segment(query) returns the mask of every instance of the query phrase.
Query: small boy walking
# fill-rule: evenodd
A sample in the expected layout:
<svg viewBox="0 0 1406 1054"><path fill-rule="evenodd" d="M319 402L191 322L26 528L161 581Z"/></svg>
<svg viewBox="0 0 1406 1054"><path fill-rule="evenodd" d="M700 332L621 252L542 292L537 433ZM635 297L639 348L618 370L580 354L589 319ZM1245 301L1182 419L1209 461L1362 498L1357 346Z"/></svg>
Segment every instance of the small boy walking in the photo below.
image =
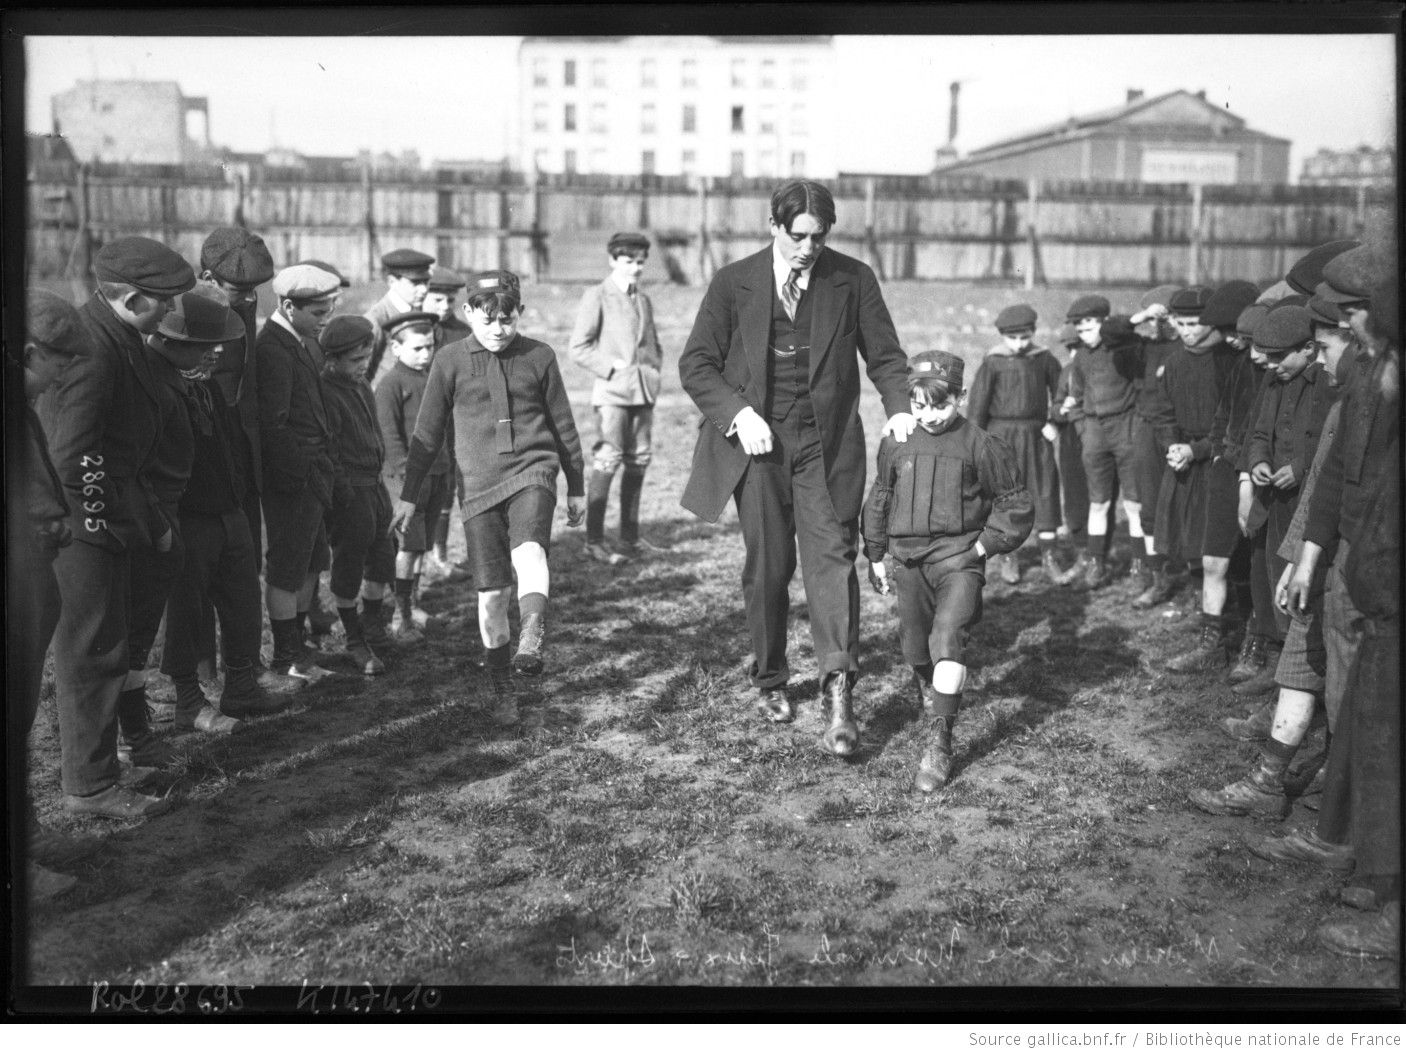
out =
<svg viewBox="0 0 1406 1054"><path fill-rule="evenodd" d="M903 444L887 437L881 442L876 479L863 510L862 527L872 586L883 595L897 591L903 658L912 665L923 711L932 719L931 734L912 783L916 790L929 794L947 784L953 764L952 733L965 685L964 645L968 630L980 620L986 558L1014 551L1030 535L1035 505L1021 479L1017 459L1007 443L972 424L957 411L967 392L962 386L963 360L954 354L938 351L920 353L909 360L908 382L912 412L920 425ZM892 578L883 561L890 553L895 558Z"/></svg>
<svg viewBox="0 0 1406 1054"><path fill-rule="evenodd" d="M599 438L595 444L587 500L585 554L591 559L614 567L655 547L639 537L639 505L644 476L652 455L653 405L658 395L662 360L650 299L637 285L648 256L651 241L641 233L624 232L614 234L607 245L611 274L583 295L569 345L571 359L595 375L591 401L596 413ZM621 464L619 552L613 551L605 543L604 524L612 481Z"/></svg>
<svg viewBox="0 0 1406 1054"><path fill-rule="evenodd" d="M395 510L394 527L403 530L425 501L425 480L452 427L457 462L464 476L462 510L469 558L477 591L480 633L495 694L494 720L506 726L519 720L511 682L512 669L530 675L541 672L549 589L548 553L559 471L567 475L568 526L579 526L585 514L584 464L575 421L552 347L517 333L523 310L519 280L512 272L496 270L478 273L469 281L466 309L471 337L442 349L433 361L406 463L404 485ZM515 577L521 622L518 652L509 664L509 603Z"/></svg>
<svg viewBox="0 0 1406 1054"><path fill-rule="evenodd" d="M384 447L373 394L366 377L376 333L370 321L362 316L334 317L322 334L321 344L324 356L325 399L335 467L332 502L328 517L329 541L332 549L331 590L345 633L347 651L365 676L384 672L384 664L371 647L384 638L381 607L388 583L394 574L395 552L390 538L391 502L382 480ZM356 604L359 589L365 621Z"/></svg>

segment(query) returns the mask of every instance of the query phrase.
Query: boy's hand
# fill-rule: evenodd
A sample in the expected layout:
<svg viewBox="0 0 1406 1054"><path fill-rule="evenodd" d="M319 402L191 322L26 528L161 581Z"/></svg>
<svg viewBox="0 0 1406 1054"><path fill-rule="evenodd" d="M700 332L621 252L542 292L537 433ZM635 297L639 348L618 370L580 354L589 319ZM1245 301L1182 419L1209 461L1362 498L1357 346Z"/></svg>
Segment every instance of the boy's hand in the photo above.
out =
<svg viewBox="0 0 1406 1054"><path fill-rule="evenodd" d="M1188 444L1172 444L1168 449L1166 460L1168 464L1173 470L1178 472L1184 470L1192 462L1192 450Z"/></svg>
<svg viewBox="0 0 1406 1054"><path fill-rule="evenodd" d="M1281 490L1293 489L1298 483L1292 464L1286 464L1272 474L1270 480L1274 487Z"/></svg>
<svg viewBox="0 0 1406 1054"><path fill-rule="evenodd" d="M737 435L744 452L751 456L759 456L771 452L773 445L773 434L766 422L755 410L748 406L739 412L734 420Z"/></svg>
<svg viewBox="0 0 1406 1054"><path fill-rule="evenodd" d="M870 562L868 572L869 582L876 592L882 595L889 595L892 591L892 585L888 577L885 563L881 560Z"/></svg>
<svg viewBox="0 0 1406 1054"><path fill-rule="evenodd" d="M1051 443L1056 442L1058 435L1058 431L1055 425L1051 422L1047 422L1042 426L1041 433L1044 439Z"/></svg>
<svg viewBox="0 0 1406 1054"><path fill-rule="evenodd" d="M1274 605L1283 614L1290 615L1289 604L1289 586L1295 570L1295 565L1291 563L1286 565L1277 583L1274 595Z"/></svg>
<svg viewBox="0 0 1406 1054"><path fill-rule="evenodd" d="M1292 566L1291 573L1287 584L1285 609L1291 613L1295 611L1305 615L1308 608L1308 602L1315 566L1307 561L1302 561Z"/></svg>
<svg viewBox="0 0 1406 1054"><path fill-rule="evenodd" d="M396 499L391 524L391 531L396 532L402 532L407 528L409 521L415 514L418 506L413 502L403 499Z"/></svg>
<svg viewBox="0 0 1406 1054"><path fill-rule="evenodd" d="M889 418L881 433L881 437L892 435L898 443L905 442L917 426L917 420L911 413L899 412Z"/></svg>
<svg viewBox="0 0 1406 1054"><path fill-rule="evenodd" d="M1250 473L1252 482L1258 486L1265 486L1270 485L1273 481L1273 475L1268 462L1260 462L1253 466Z"/></svg>
<svg viewBox="0 0 1406 1054"><path fill-rule="evenodd" d="M584 520L585 514L585 495L567 495L567 525L574 528L580 526Z"/></svg>
<svg viewBox="0 0 1406 1054"><path fill-rule="evenodd" d="M1061 405L1061 413L1066 415L1072 411L1076 405L1076 399L1072 396L1067 396Z"/></svg>

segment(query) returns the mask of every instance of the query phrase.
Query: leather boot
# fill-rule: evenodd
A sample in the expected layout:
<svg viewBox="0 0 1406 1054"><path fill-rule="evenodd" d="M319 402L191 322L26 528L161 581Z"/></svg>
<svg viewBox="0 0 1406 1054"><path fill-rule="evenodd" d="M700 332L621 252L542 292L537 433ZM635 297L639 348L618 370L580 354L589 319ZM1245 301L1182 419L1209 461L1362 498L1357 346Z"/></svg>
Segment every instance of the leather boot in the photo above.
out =
<svg viewBox="0 0 1406 1054"><path fill-rule="evenodd" d="M1275 703L1271 702L1258 709L1246 718L1225 718L1219 723L1222 730L1233 739L1244 742L1256 742L1268 739L1272 730Z"/></svg>
<svg viewBox="0 0 1406 1054"><path fill-rule="evenodd" d="M545 620L543 615L535 612L522 617L519 634L519 645L511 665L515 672L529 676L535 676L542 672L544 663L542 655L545 639Z"/></svg>
<svg viewBox="0 0 1406 1054"><path fill-rule="evenodd" d="M1233 685L1241 683L1252 678L1264 668L1266 660L1266 643L1264 637L1252 632L1246 632L1236 662L1227 675L1227 682Z"/></svg>
<svg viewBox="0 0 1406 1054"><path fill-rule="evenodd" d="M604 545L604 527L610 488L615 473L593 468L588 481L586 519L585 523L587 544Z"/></svg>
<svg viewBox="0 0 1406 1054"><path fill-rule="evenodd" d="M384 602L381 598L373 600L363 596L361 602L360 622L362 637L367 645L373 649L388 646L392 643L386 627L384 611Z"/></svg>
<svg viewBox="0 0 1406 1054"><path fill-rule="evenodd" d="M1057 583L1063 572L1058 563L1053 546L1041 549L1041 571L1051 583Z"/></svg>
<svg viewBox="0 0 1406 1054"><path fill-rule="evenodd" d="M833 671L825 677L821 692L827 728L822 738L822 747L830 753L842 757L852 756L857 748L859 735L852 711L852 679L848 671Z"/></svg>
<svg viewBox="0 0 1406 1054"><path fill-rule="evenodd" d="M415 644L423 641L424 635L415 624L413 594L414 584L413 579L396 579L395 584L394 611L390 626L390 636L396 643L407 644Z"/></svg>
<svg viewBox="0 0 1406 1054"><path fill-rule="evenodd" d="M1144 610L1164 603L1174 595L1176 588L1175 580L1170 576L1164 567L1158 567L1152 572L1149 584L1132 602L1133 609Z"/></svg>
<svg viewBox="0 0 1406 1054"><path fill-rule="evenodd" d="M1017 558L1015 553L1006 553L997 558L999 565L999 575L1002 582L1011 585L1019 584L1021 576Z"/></svg>
<svg viewBox="0 0 1406 1054"><path fill-rule="evenodd" d="M263 690L256 681L252 663L237 664L229 663L226 668L225 684L220 701L220 709L226 716L237 719L243 719L268 715L282 711L287 704L288 696L271 694Z"/></svg>
<svg viewBox="0 0 1406 1054"><path fill-rule="evenodd" d="M1278 662L1282 649L1282 645L1266 641L1261 645L1263 664L1252 676L1233 685L1232 692L1237 697L1251 697L1275 691L1277 687L1276 677Z"/></svg>
<svg viewBox="0 0 1406 1054"><path fill-rule="evenodd" d="M152 725L145 686L122 691L119 695L117 708L122 741L133 767L150 768L162 768L172 763L176 755L172 747L157 735Z"/></svg>
<svg viewBox="0 0 1406 1054"><path fill-rule="evenodd" d="M627 464L623 470L620 491L620 515L619 538L622 548L628 552L632 552L637 548L639 539L639 509L645 472L642 467Z"/></svg>
<svg viewBox="0 0 1406 1054"><path fill-rule="evenodd" d="M949 780L953 764L952 731L954 719L949 717L940 717L935 719L930 740L920 760L918 769L913 779L913 788L921 793L931 793L945 786Z"/></svg>
<svg viewBox="0 0 1406 1054"><path fill-rule="evenodd" d="M1085 573L1083 581L1084 586L1091 590L1100 588L1108 583L1112 579L1107 563L1107 558L1101 554L1091 556L1090 561Z"/></svg>
<svg viewBox="0 0 1406 1054"><path fill-rule="evenodd" d="M1362 917L1327 923L1319 927L1319 937L1324 946L1338 954L1360 958L1398 960L1400 956L1401 910L1400 899L1386 903L1378 912Z"/></svg>
<svg viewBox="0 0 1406 1054"><path fill-rule="evenodd" d="M520 718L516 696L512 681L512 670L510 666L487 666L494 701L490 716L496 724L506 727L517 724Z"/></svg>
<svg viewBox="0 0 1406 1054"><path fill-rule="evenodd" d="M1167 663L1167 670L1174 673L1192 673L1215 668L1221 666L1225 660L1224 637L1217 618L1216 623L1203 622L1197 644L1187 651L1176 656Z"/></svg>
<svg viewBox="0 0 1406 1054"><path fill-rule="evenodd" d="M1229 784L1217 791L1198 789L1190 793L1191 804L1204 811L1215 815L1242 816L1251 814L1271 816L1282 819L1291 812L1291 804L1285 793L1283 778L1287 759L1276 759L1262 756L1257 766L1247 777Z"/></svg>
<svg viewBox="0 0 1406 1054"><path fill-rule="evenodd" d="M1133 556L1129 568L1128 575L1139 593L1145 589L1150 579L1150 570L1143 556ZM1141 540L1134 539L1135 544Z"/></svg>
<svg viewBox="0 0 1406 1054"><path fill-rule="evenodd" d="M364 675L372 676L385 672L384 663L379 659L366 641L362 624L357 607L339 608L339 616L343 624L345 633L345 650Z"/></svg>
<svg viewBox="0 0 1406 1054"><path fill-rule="evenodd" d="M239 727L238 721L223 714L205 696L198 679L194 676L173 678L177 694L174 723L178 729L204 732L210 734L222 735L231 733Z"/></svg>
<svg viewBox="0 0 1406 1054"><path fill-rule="evenodd" d="M1075 563L1059 575L1055 581L1057 585L1065 586L1072 585L1086 577L1092 563L1092 558L1086 549L1079 551Z"/></svg>

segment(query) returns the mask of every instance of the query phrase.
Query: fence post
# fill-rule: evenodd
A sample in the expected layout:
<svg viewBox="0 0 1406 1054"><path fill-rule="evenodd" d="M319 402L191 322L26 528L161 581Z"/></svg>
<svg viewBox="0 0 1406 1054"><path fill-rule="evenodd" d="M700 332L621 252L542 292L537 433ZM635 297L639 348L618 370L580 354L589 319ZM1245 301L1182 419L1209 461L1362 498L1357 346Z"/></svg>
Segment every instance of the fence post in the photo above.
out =
<svg viewBox="0 0 1406 1054"><path fill-rule="evenodd" d="M364 205L364 220L366 237L367 267L366 279L373 282L376 277L376 237L374 214L374 191L369 163L364 163L361 167L361 177Z"/></svg>
<svg viewBox="0 0 1406 1054"><path fill-rule="evenodd" d="M1200 183L1192 184L1191 221L1189 251L1189 266L1188 285L1195 285L1199 283L1202 251L1203 195L1203 188Z"/></svg>
<svg viewBox="0 0 1406 1054"><path fill-rule="evenodd" d="M1356 186L1355 218L1358 238L1362 237L1366 230L1366 210L1367 187L1365 183Z"/></svg>
<svg viewBox="0 0 1406 1054"><path fill-rule="evenodd" d="M243 173L236 171L234 182L234 205L232 213L232 225L239 227L246 227L245 214L245 183Z"/></svg>
<svg viewBox="0 0 1406 1054"><path fill-rule="evenodd" d="M541 240L542 234L540 223L541 197L541 173L535 172L529 196L530 222L530 252L529 256L531 280L535 283L542 280L544 265Z"/></svg>
<svg viewBox="0 0 1406 1054"><path fill-rule="evenodd" d="M698 223L698 270L701 282L707 283L711 278L709 263L711 252L709 241L708 201L709 177L700 174L697 179Z"/></svg>
<svg viewBox="0 0 1406 1054"><path fill-rule="evenodd" d="M866 247L870 257L870 262L880 280L886 280L883 264L878 248L875 226L876 222L876 188L873 176L865 179L865 235Z"/></svg>
<svg viewBox="0 0 1406 1054"><path fill-rule="evenodd" d="M88 178L89 171L87 163L82 163L77 168L78 192L78 219L75 243L82 269L79 277L85 281L92 271L92 247L90 225L90 194ZM70 278L73 254L70 254Z"/></svg>
<svg viewBox="0 0 1406 1054"><path fill-rule="evenodd" d="M1039 179L1032 177L1028 182L1027 219L1026 228L1027 234L1028 256L1024 285L1025 290L1035 289L1036 271L1039 266L1038 229Z"/></svg>
<svg viewBox="0 0 1406 1054"><path fill-rule="evenodd" d="M498 223L499 229L497 241L497 269L511 270L508 251L511 223L511 209L509 195L509 186L506 180L506 176L502 176L499 191L499 216Z"/></svg>

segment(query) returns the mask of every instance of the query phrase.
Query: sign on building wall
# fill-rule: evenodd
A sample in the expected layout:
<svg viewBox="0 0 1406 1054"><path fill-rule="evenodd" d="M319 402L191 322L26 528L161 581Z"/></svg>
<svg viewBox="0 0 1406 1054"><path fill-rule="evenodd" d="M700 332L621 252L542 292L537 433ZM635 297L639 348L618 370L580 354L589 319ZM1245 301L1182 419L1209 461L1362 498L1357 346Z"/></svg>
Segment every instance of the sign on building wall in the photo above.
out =
<svg viewBox="0 0 1406 1054"><path fill-rule="evenodd" d="M1237 182L1237 157L1233 152L1154 149L1144 149L1142 157L1141 181L1151 183L1232 184Z"/></svg>

